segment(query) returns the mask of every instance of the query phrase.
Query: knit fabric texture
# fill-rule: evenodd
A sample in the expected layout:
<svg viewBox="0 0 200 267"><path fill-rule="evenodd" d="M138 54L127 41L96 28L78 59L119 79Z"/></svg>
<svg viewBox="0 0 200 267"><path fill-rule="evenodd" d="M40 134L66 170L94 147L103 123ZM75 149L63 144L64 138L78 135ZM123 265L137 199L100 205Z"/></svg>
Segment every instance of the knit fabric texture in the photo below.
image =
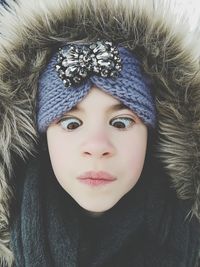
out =
<svg viewBox="0 0 200 267"><path fill-rule="evenodd" d="M58 52L54 54L41 75L40 75L37 99L37 128L40 133L45 132L50 124L61 117L73 107L77 105L88 93L91 88L95 85L100 89L117 99L135 113L148 127L153 128L155 127L156 118L155 105L152 93L152 84L149 77L142 71L140 61L127 49L123 47L118 47L120 57L122 64L122 69L117 78L103 77L96 75L92 75L86 78L84 82L76 86L72 86L68 88L65 87L61 79L58 75L55 69Z"/></svg>

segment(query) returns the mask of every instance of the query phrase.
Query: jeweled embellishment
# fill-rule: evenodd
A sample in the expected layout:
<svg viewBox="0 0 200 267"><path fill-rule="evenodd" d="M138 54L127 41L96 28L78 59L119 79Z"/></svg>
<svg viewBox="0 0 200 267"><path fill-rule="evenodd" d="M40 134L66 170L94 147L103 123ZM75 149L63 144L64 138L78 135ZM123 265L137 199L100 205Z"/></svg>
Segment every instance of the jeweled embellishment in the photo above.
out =
<svg viewBox="0 0 200 267"><path fill-rule="evenodd" d="M69 45L59 49L56 67L56 71L66 87L74 86L82 82L88 77L93 74L99 75L103 77L107 77L116 78L121 70L122 66L121 59L117 47L112 44L112 42L106 41L96 41L98 42L87 45Z"/></svg>

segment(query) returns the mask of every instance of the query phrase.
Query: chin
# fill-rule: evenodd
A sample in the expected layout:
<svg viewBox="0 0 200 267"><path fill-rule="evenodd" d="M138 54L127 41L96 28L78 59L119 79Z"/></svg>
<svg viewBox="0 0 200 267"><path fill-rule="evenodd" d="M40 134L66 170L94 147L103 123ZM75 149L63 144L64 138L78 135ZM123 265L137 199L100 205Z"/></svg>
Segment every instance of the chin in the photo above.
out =
<svg viewBox="0 0 200 267"><path fill-rule="evenodd" d="M106 203L101 201L100 203L93 200L94 201L87 202L81 201L77 201L78 204L84 209L89 212L94 213L102 213L107 211L113 207L117 202L118 201L111 201Z"/></svg>

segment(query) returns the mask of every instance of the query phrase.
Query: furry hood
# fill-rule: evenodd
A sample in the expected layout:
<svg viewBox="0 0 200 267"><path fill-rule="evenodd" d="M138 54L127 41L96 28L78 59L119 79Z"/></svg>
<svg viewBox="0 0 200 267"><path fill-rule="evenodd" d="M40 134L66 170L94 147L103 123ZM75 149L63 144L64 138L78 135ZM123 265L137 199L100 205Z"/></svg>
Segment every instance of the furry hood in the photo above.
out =
<svg viewBox="0 0 200 267"><path fill-rule="evenodd" d="M190 33L186 21L177 21L173 16L169 6L162 1L156 2L148 0L59 0L52 1L46 0L8 0L8 6L0 8L0 115L0 250L0 262L6 262L10 267L13 259L12 253L9 249L9 229L10 207L14 199L12 189L12 180L14 176L14 161L16 157L26 160L35 150L38 138L35 125L35 99L39 75L46 65L53 51L64 43L74 41L93 41L99 38L108 39L121 44L138 54L143 64L145 72L152 77L155 85L156 107L158 112L157 141L157 154L170 177L172 186L176 189L177 195L181 200L191 200L191 214L200 218L200 101L199 42L195 34Z"/></svg>

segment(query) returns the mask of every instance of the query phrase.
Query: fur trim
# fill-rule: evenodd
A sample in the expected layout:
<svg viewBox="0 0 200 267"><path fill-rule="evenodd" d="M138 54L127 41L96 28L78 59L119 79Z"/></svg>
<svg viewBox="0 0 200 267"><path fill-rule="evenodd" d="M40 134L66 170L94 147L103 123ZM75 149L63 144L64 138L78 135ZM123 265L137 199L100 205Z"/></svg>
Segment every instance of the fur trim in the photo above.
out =
<svg viewBox="0 0 200 267"><path fill-rule="evenodd" d="M24 159L34 152L37 137L34 112L38 78L41 71L47 63L53 51L64 43L77 41L85 42L102 38L108 39L130 48L133 52L138 54L144 66L144 70L152 77L155 85L155 91L158 114L158 138L157 153L170 177L172 185L176 190L178 197L183 200L190 199L192 204L190 213L200 218L200 166L199 162L200 150L200 105L199 42L194 34L190 33L186 22L179 21L171 15L170 8L163 0L156 4L151 0L57 0L53 1L45 0L8 0L9 8L0 8L0 31L1 35L0 44L0 108L1 112L0 123L0 193L0 224L1 228L0 239L0 258L6 262L11 267L12 253L8 253L9 241L9 211L10 204L13 200L11 183L13 174L13 161L16 155Z"/></svg>

